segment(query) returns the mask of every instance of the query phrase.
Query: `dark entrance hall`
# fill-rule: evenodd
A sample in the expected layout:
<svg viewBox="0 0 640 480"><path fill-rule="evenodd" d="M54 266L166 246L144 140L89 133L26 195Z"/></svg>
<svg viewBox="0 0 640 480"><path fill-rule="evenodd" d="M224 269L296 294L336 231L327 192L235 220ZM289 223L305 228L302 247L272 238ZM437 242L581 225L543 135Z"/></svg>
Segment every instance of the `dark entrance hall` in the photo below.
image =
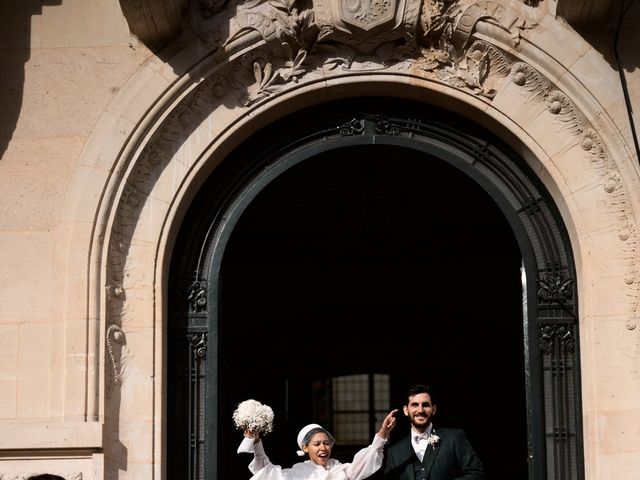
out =
<svg viewBox="0 0 640 480"><path fill-rule="evenodd" d="M295 435L305 423L320 421L313 410L314 383L323 379L360 374L387 374L390 382L391 408L401 407L407 381L430 382L439 393L439 425L464 427L483 460L490 478L527 478L523 321L519 250L509 225L491 198L477 184L445 162L413 150L387 146L357 146L317 155L286 171L261 192L243 214L230 239L222 264L220 347L224 439L222 461L232 460L223 478L248 478L248 456L233 453L242 436L228 422L234 404L251 397L274 407L276 432L264 441L272 461L288 466L295 461ZM335 454L347 461L359 445L347 445L339 439ZM409 427L402 421L395 433L400 437ZM322 422L336 421L331 415Z"/></svg>

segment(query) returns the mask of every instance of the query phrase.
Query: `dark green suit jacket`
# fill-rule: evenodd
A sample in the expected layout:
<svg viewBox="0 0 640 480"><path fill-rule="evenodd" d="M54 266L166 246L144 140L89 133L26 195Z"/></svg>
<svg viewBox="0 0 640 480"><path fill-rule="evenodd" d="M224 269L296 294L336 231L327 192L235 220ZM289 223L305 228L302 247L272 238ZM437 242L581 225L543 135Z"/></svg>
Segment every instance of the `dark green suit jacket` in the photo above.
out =
<svg viewBox="0 0 640 480"><path fill-rule="evenodd" d="M384 480L391 480L486 480L483 465L461 429L436 428L432 431L439 436L441 440L434 446L430 445L427 449L421 464L413 449L410 436L405 437L387 448L384 459Z"/></svg>

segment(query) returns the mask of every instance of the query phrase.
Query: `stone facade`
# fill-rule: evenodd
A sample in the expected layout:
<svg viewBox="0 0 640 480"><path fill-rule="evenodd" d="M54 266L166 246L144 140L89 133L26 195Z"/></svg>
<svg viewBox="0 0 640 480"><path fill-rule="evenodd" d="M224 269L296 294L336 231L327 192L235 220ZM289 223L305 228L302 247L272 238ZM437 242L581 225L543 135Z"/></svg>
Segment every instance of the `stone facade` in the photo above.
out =
<svg viewBox="0 0 640 480"><path fill-rule="evenodd" d="M21 479L44 470L72 479L164 479L163 348L166 331L166 279L174 234L202 180L215 170L217 162L264 125L305 106L362 95L421 99L459 113L489 128L522 156L549 189L566 225L575 254L579 300L585 479L634 479L640 469L640 340L637 323L640 312L638 229L640 185L637 132L640 91L637 45L640 40L640 8L636 2L629 8L618 31L614 17L606 35L575 2L525 1L434 1L374 2L349 10L338 0L250 2L154 2L183 11L137 13L134 3L111 0L0 1L1 86L0 153L0 268L0 479ZM616 17L620 13L606 1L594 5ZM610 47L616 30L620 40L617 50ZM150 29L152 20L163 28Z"/></svg>

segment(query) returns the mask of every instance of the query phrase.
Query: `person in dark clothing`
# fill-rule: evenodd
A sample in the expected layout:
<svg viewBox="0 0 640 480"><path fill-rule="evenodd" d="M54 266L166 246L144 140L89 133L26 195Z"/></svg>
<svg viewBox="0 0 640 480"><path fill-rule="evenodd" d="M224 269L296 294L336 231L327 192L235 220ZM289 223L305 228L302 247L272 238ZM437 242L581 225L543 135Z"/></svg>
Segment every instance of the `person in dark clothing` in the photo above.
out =
<svg viewBox="0 0 640 480"><path fill-rule="evenodd" d="M388 447L384 457L384 480L486 480L484 468L478 456L468 440L464 431L460 429L435 427L432 421L437 409L429 387L421 384L412 386L408 391L405 404L403 408L404 415L409 419L411 426L410 434Z"/></svg>

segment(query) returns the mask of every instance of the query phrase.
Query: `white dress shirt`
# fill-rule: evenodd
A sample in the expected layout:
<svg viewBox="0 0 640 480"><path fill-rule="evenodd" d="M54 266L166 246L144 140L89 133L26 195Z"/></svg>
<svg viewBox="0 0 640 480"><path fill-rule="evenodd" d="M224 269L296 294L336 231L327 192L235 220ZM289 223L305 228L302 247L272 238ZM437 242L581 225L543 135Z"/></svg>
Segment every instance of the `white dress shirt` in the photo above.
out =
<svg viewBox="0 0 640 480"><path fill-rule="evenodd" d="M411 440L413 448L421 463L429 443L428 438L431 434L433 429L433 425L429 425L429 426L422 436L424 438L418 438L422 435L412 429L411 431Z"/></svg>

